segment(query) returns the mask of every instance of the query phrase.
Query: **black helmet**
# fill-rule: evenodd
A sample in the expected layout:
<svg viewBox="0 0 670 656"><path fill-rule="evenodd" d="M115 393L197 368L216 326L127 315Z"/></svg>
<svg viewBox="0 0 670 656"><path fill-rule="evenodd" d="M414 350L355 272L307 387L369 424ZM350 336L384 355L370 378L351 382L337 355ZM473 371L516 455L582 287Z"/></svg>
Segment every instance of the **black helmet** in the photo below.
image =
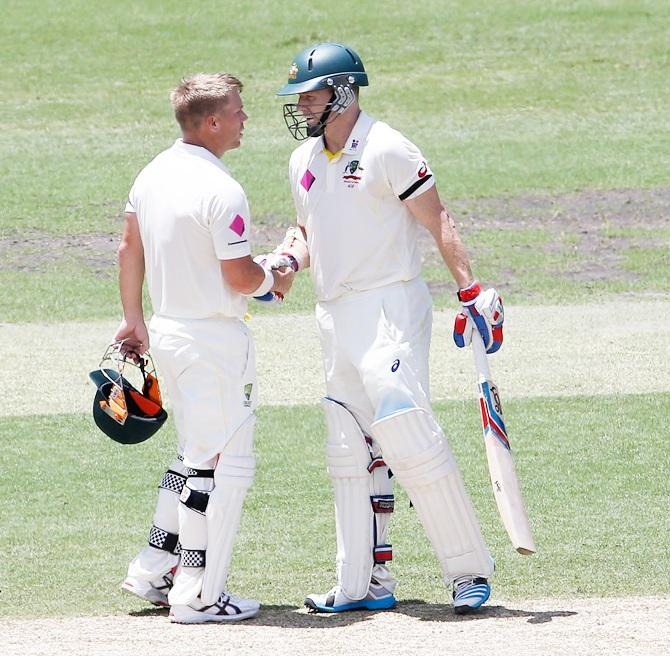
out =
<svg viewBox="0 0 670 656"><path fill-rule="evenodd" d="M93 403L93 418L99 429L113 440L123 444L137 444L148 439L161 428L168 416L162 405L159 387L152 358L147 351L143 356L134 351L122 349L123 342L118 342L109 346L103 356L99 368L89 373L90 378L96 386L96 392ZM127 363L138 369L142 377L141 391L137 390L122 374ZM105 367L107 363L115 368Z"/></svg>
<svg viewBox="0 0 670 656"><path fill-rule="evenodd" d="M316 126L308 126L304 118L297 110L297 103L284 104L284 119L291 134L299 141L308 137L321 135L331 113L343 113L356 98L351 87L368 85L367 74L360 58L356 52L347 46L339 43L323 43L308 47L296 56L289 70L288 81L276 94L280 96L298 94L321 89L332 89L332 97Z"/></svg>

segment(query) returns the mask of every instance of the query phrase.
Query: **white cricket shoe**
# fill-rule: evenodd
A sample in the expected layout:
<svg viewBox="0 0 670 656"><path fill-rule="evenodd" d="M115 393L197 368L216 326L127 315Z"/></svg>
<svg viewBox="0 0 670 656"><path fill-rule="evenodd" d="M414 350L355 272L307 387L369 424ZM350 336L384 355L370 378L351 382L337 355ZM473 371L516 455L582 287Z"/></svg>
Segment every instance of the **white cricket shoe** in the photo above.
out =
<svg viewBox="0 0 670 656"><path fill-rule="evenodd" d="M333 587L327 594L313 594L306 597L304 603L308 610L313 613L324 612L335 613L344 611L364 609L373 610L389 609L396 606L397 601L394 595L380 584L375 582L371 582L367 594L363 599L355 600L348 597L342 590L340 586Z"/></svg>
<svg viewBox="0 0 670 656"><path fill-rule="evenodd" d="M255 616L260 608L260 603L254 600L241 598L222 592L217 601L211 605L204 605L198 599L190 605L172 605L170 610L169 617L172 622L184 624L197 624L209 622L226 622L244 620Z"/></svg>
<svg viewBox="0 0 670 656"><path fill-rule="evenodd" d="M123 591L129 592L157 606L169 607L168 598L168 594L173 585L173 572L172 570L158 579L153 581L142 580L137 578L128 576L121 584L120 587Z"/></svg>
<svg viewBox="0 0 670 656"><path fill-rule="evenodd" d="M465 576L459 578L454 581L453 599L454 610L456 614L464 614L477 609L483 605L490 597L491 589L487 579L482 577Z"/></svg>

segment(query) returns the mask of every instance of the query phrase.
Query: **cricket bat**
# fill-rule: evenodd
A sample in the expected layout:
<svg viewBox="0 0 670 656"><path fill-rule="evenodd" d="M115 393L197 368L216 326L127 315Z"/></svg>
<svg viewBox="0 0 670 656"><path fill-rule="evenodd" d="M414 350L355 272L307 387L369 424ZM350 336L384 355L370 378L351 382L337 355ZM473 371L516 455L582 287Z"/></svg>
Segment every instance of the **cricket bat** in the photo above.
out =
<svg viewBox="0 0 670 656"><path fill-rule="evenodd" d="M515 549L522 555L532 555L536 550L530 529L528 519L515 469L508 437L504 422L503 415L498 389L492 381L486 352L483 341L478 331L473 329L471 344L478 376L479 399L485 446L493 492L502 522Z"/></svg>

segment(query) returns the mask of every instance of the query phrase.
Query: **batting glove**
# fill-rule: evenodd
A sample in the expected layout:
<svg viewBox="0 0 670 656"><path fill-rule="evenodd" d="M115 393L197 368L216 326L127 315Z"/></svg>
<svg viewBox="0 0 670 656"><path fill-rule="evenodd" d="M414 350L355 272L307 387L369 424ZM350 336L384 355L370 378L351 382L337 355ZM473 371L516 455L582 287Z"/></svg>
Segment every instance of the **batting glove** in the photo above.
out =
<svg viewBox="0 0 670 656"><path fill-rule="evenodd" d="M298 262L294 256L288 253L278 253L272 252L267 254L259 255L254 258L254 262L262 266L267 269L279 269L283 267L289 267L295 272L297 272L299 268Z"/></svg>
<svg viewBox="0 0 670 656"><path fill-rule="evenodd" d="M470 344L472 327L470 323L474 324L482 338L487 353L492 354L499 350L503 341L504 309L502 299L495 289L491 288L483 292L479 283L475 281L469 287L459 290L457 296L463 307L464 311L456 317L453 336L457 346L461 348Z"/></svg>

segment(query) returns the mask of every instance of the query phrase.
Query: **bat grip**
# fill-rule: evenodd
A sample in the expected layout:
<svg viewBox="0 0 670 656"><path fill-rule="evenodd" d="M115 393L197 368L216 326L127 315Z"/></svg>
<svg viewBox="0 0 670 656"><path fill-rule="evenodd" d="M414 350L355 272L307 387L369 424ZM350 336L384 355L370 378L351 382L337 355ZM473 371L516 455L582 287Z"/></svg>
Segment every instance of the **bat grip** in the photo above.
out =
<svg viewBox="0 0 670 656"><path fill-rule="evenodd" d="M472 332L471 346L474 358L475 365L480 382L483 381L491 380L490 367L489 369L488 359L482 337L475 328Z"/></svg>

